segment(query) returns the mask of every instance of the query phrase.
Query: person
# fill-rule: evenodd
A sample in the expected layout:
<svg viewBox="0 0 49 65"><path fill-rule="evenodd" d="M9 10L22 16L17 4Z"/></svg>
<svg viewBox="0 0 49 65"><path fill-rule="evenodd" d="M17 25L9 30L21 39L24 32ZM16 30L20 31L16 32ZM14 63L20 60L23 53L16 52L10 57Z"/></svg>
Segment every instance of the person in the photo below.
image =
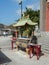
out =
<svg viewBox="0 0 49 65"><path fill-rule="evenodd" d="M14 48L14 44L16 41L16 36L15 31L12 31L12 39L11 44L12 50Z"/></svg>
<svg viewBox="0 0 49 65"><path fill-rule="evenodd" d="M4 38L6 35L5 30L3 33Z"/></svg>
<svg viewBox="0 0 49 65"><path fill-rule="evenodd" d="M34 34L34 32L32 32L31 43L36 44L37 44L37 38Z"/></svg>
<svg viewBox="0 0 49 65"><path fill-rule="evenodd" d="M16 38L18 38L18 31L16 29L15 34L16 34Z"/></svg>
<svg viewBox="0 0 49 65"><path fill-rule="evenodd" d="M12 33L12 40L15 41L16 41L16 34L14 30Z"/></svg>
<svg viewBox="0 0 49 65"><path fill-rule="evenodd" d="M6 30L5 34L6 32L6 36L8 36L8 32Z"/></svg>
<svg viewBox="0 0 49 65"><path fill-rule="evenodd" d="M13 31L12 34L13 37L16 37L15 31Z"/></svg>
<svg viewBox="0 0 49 65"><path fill-rule="evenodd" d="M37 38L34 34L34 31L32 31L32 36L30 41L28 45L29 51L29 56L31 59L34 54L36 50L36 48L35 50L37 42Z"/></svg>

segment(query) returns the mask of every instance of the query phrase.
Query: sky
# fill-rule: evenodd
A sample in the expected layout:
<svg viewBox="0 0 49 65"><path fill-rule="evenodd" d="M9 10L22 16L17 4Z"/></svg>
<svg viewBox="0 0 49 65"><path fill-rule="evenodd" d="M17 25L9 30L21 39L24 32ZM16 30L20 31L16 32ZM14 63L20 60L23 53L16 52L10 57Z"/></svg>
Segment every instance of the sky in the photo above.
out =
<svg viewBox="0 0 49 65"><path fill-rule="evenodd" d="M17 19L18 20L21 16L21 5L20 7L19 2L23 1L22 2L22 12L24 12L27 6L27 8L33 8L31 9L36 10L40 9L40 0L0 0L0 23L7 25L9 25L15 23Z"/></svg>

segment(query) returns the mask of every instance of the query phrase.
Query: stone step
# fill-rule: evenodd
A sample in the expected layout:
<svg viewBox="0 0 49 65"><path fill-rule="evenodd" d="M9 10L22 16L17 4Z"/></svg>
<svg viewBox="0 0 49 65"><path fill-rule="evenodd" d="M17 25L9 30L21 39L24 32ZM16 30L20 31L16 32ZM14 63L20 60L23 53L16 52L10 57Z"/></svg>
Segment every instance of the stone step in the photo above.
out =
<svg viewBox="0 0 49 65"><path fill-rule="evenodd" d="M42 53L46 53L49 54L49 50L43 49L42 48Z"/></svg>
<svg viewBox="0 0 49 65"><path fill-rule="evenodd" d="M49 49L47 48L42 48L42 50L49 51Z"/></svg>
<svg viewBox="0 0 49 65"><path fill-rule="evenodd" d="M49 43L44 43L41 45L49 45Z"/></svg>
<svg viewBox="0 0 49 65"><path fill-rule="evenodd" d="M49 54L49 43L42 44L42 45L41 49L42 47L42 52L47 53Z"/></svg>
<svg viewBox="0 0 49 65"><path fill-rule="evenodd" d="M42 47L46 48L49 48L49 45L44 45L40 47L44 48Z"/></svg>

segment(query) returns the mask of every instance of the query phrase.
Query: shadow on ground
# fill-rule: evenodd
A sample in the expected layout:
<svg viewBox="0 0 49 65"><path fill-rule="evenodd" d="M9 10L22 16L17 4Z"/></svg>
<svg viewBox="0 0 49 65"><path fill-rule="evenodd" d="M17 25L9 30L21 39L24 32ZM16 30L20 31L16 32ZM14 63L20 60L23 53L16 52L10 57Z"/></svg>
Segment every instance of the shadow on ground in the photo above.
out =
<svg viewBox="0 0 49 65"><path fill-rule="evenodd" d="M4 53L0 51L0 64L8 63L12 62L11 61Z"/></svg>

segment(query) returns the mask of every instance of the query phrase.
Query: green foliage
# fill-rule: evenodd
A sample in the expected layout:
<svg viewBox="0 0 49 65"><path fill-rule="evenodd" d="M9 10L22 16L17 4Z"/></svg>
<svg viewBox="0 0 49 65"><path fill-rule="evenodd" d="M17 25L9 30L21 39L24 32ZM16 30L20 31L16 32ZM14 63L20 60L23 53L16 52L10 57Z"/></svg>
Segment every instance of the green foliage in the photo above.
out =
<svg viewBox="0 0 49 65"><path fill-rule="evenodd" d="M40 14L40 10L34 11L36 10L28 9L26 7L26 11L24 13L25 16L29 15L29 18L34 22L38 23L38 27L40 23L39 24Z"/></svg>

